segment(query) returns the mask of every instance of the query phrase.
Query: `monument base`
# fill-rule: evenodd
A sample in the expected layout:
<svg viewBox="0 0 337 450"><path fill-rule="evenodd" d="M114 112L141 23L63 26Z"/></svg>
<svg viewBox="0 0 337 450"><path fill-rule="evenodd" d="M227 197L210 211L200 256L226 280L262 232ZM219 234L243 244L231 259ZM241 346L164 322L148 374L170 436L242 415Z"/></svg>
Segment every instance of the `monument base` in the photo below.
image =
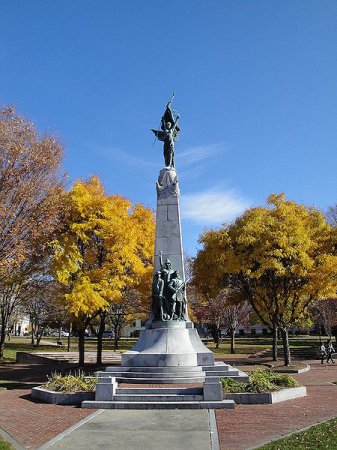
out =
<svg viewBox="0 0 337 450"><path fill-rule="evenodd" d="M208 366L214 365L214 354L202 343L196 330L191 322L177 321L155 321L151 323L153 328L142 331L138 340L134 347L129 351L122 354L121 367L185 367Z"/></svg>

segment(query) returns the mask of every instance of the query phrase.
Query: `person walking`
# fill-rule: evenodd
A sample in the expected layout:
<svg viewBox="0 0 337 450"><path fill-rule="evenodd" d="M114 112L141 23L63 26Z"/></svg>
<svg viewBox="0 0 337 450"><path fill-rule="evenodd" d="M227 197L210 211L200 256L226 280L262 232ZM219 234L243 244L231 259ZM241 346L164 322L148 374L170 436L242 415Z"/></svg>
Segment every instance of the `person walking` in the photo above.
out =
<svg viewBox="0 0 337 450"><path fill-rule="evenodd" d="M327 355L327 352L325 346L323 342L321 342L320 348L321 364L324 364L324 361Z"/></svg>
<svg viewBox="0 0 337 450"><path fill-rule="evenodd" d="M334 364L335 362L332 357L332 354L336 352L335 351L331 341L331 339L330 339L327 344L327 362L328 364L330 360L332 361L330 362Z"/></svg>

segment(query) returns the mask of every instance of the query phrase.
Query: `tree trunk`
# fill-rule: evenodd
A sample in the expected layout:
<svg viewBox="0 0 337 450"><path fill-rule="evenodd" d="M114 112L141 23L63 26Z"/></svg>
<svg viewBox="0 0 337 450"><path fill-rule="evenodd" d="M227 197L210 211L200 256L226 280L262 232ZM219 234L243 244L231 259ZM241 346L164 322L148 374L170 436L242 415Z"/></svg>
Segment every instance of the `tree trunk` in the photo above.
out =
<svg viewBox="0 0 337 450"><path fill-rule="evenodd" d="M278 359L278 330L277 326L274 326L272 330L273 334L272 349L272 355L273 361L277 361Z"/></svg>
<svg viewBox="0 0 337 450"><path fill-rule="evenodd" d="M71 339L72 327L72 323L70 323L69 328L69 332L67 342L67 352L70 352Z"/></svg>
<svg viewBox="0 0 337 450"><path fill-rule="evenodd" d="M85 328L82 328L78 330L79 338L78 342L79 360L79 366L82 367L84 366L85 358Z"/></svg>
<svg viewBox="0 0 337 450"><path fill-rule="evenodd" d="M4 349L5 342L5 338L6 334L5 329L4 327L1 328L0 339L0 359L3 359Z"/></svg>
<svg viewBox="0 0 337 450"><path fill-rule="evenodd" d="M283 330L282 331L282 337L284 356L284 365L288 367L291 363L291 356L289 347L288 330L289 329L285 329Z"/></svg>
<svg viewBox="0 0 337 450"><path fill-rule="evenodd" d="M96 361L97 365L102 365L102 357L103 337L103 333L105 329L105 313L101 314L99 328L97 336L97 354Z"/></svg>
<svg viewBox="0 0 337 450"><path fill-rule="evenodd" d="M36 336L36 346L39 346L40 345L40 341L42 337L42 332Z"/></svg>
<svg viewBox="0 0 337 450"><path fill-rule="evenodd" d="M231 343L231 354L234 354L235 352L235 329L231 329L230 331Z"/></svg>
<svg viewBox="0 0 337 450"><path fill-rule="evenodd" d="M118 349L118 345L119 337L117 332L115 332L114 339L114 351L117 351Z"/></svg>

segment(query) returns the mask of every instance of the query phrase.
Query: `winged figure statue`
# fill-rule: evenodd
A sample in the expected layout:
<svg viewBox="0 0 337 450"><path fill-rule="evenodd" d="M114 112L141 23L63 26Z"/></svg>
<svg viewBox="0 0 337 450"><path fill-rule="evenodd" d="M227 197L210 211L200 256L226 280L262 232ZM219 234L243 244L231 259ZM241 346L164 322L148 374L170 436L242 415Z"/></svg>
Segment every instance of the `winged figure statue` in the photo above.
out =
<svg viewBox="0 0 337 450"><path fill-rule="evenodd" d="M161 130L152 129L153 132L158 139L159 140L164 142L163 148L164 152L165 167L175 167L174 162L174 144L178 139L178 133L180 129L178 125L179 115L171 109L171 105L174 95L173 95L172 99L167 103L165 112L161 119Z"/></svg>

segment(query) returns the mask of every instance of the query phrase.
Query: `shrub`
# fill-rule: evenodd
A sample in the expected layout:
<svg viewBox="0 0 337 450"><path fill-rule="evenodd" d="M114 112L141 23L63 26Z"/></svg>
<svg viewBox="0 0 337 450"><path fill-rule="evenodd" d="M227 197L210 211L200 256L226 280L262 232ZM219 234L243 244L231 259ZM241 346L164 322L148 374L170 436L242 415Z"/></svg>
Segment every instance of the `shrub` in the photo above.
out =
<svg viewBox="0 0 337 450"><path fill-rule="evenodd" d="M249 392L255 392L257 393L274 391L278 389L278 388L274 383L275 380L274 373L268 370L261 369L257 369L254 371L250 372L248 385L246 391Z"/></svg>
<svg viewBox="0 0 337 450"><path fill-rule="evenodd" d="M282 387L298 387L299 385L299 384L292 376L288 375L277 374L277 377L274 382L277 386Z"/></svg>
<svg viewBox="0 0 337 450"><path fill-rule="evenodd" d="M239 382L234 380L230 378L221 378L222 387L224 392L234 393L238 393L245 392L246 390L246 385L249 383L243 382Z"/></svg>
<svg viewBox="0 0 337 450"><path fill-rule="evenodd" d="M49 377L47 382L42 385L44 388L52 390L58 392L68 393L79 392L86 392L95 391L96 386L97 382L97 378L88 376L80 371L74 374L70 374L63 376L55 372Z"/></svg>
<svg viewBox="0 0 337 450"><path fill-rule="evenodd" d="M294 378L289 375L281 375L267 369L257 369L250 372L248 382L240 382L227 378L222 378L221 380L224 392L235 393L242 393L247 392L258 393L269 392L278 390L282 387L295 387L299 386L298 382Z"/></svg>

